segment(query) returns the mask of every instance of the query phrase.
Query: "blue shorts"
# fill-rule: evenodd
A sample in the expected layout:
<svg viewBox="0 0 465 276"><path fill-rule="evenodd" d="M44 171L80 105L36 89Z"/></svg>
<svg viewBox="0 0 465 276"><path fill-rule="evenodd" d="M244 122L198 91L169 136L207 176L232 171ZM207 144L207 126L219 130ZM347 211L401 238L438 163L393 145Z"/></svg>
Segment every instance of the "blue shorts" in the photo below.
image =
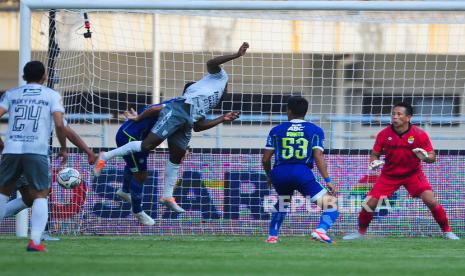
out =
<svg viewBox="0 0 465 276"><path fill-rule="evenodd" d="M304 197L310 197L312 202L316 201L328 192L316 179L310 168L304 164L283 164L273 168L271 172L271 182L279 196L292 196L295 190L299 191Z"/></svg>
<svg viewBox="0 0 465 276"><path fill-rule="evenodd" d="M136 152L122 157L124 159L126 164L126 168L127 168L133 173L144 171L147 171L147 162L148 152ZM116 143L118 147L128 143L128 142L137 141L134 138L126 134L122 131L121 130L117 132L116 137Z"/></svg>

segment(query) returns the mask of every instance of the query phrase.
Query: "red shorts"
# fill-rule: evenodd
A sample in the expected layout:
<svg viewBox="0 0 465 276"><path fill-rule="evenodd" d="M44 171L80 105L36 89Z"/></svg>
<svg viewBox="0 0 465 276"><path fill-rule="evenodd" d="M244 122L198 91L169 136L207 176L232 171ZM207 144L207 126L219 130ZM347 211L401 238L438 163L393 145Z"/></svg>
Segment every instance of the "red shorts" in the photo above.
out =
<svg viewBox="0 0 465 276"><path fill-rule="evenodd" d="M412 197L417 197L423 192L427 190L432 190L431 186L423 172L422 172L403 178L394 178L381 174L372 189L367 195L378 199L384 196L389 197L402 186L406 187L405 188Z"/></svg>

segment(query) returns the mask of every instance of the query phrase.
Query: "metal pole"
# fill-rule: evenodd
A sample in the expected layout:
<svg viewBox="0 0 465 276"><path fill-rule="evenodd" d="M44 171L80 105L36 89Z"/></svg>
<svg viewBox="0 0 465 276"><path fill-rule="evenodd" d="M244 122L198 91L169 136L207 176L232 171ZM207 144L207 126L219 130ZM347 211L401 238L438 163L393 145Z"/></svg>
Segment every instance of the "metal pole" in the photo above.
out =
<svg viewBox="0 0 465 276"><path fill-rule="evenodd" d="M22 77L23 73L23 67L31 58L31 11L29 7L25 5L25 4L22 0L20 3L20 38L19 57L19 61L18 65L19 69L18 76L18 85L24 85L25 83ZM21 237L28 237L28 209L25 209L17 214L15 224L16 232L16 236ZM21 193L17 192L17 197L21 197Z"/></svg>

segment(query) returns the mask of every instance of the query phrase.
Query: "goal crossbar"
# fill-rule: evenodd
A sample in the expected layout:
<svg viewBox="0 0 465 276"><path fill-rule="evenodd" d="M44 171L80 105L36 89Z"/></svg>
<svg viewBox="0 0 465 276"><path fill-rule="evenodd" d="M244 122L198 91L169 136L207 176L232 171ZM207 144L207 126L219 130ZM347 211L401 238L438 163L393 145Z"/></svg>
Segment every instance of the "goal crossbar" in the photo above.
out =
<svg viewBox="0 0 465 276"><path fill-rule="evenodd" d="M31 9L125 9L129 10L146 9L169 10L265 10L348 10L371 11L465 11L465 1L426 1L365 1L159 1L137 0L133 1L113 0L106 0L94 1L90 0L74 1L50 0L23 0L22 3Z"/></svg>

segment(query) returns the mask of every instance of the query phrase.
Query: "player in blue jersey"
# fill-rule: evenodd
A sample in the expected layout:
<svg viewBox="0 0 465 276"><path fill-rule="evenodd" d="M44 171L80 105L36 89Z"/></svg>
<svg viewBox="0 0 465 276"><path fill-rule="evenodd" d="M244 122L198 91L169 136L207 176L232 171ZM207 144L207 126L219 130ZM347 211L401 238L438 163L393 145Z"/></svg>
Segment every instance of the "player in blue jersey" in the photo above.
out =
<svg viewBox="0 0 465 276"><path fill-rule="evenodd" d="M308 102L302 97L294 96L289 98L287 106L287 114L289 121L276 126L270 131L262 159L264 169L267 176L268 185L273 185L279 197L273 213L269 229L268 243L277 243L280 227L285 218L291 197L296 190L312 202L317 204L323 211L319 224L311 234L312 239L331 244L333 241L326 233L335 222L339 215L337 208L336 200L334 196L335 188L331 181L323 155L324 145L324 133L320 127L310 122L306 122L304 118L308 108ZM312 170L314 161L326 184L326 189L316 180ZM274 167L271 169L271 160L274 154Z"/></svg>
<svg viewBox="0 0 465 276"><path fill-rule="evenodd" d="M98 176L104 168L107 161L115 157L128 155L137 152L148 152L156 148L167 138L170 158L167 161L165 169L165 179L163 195L160 201L173 210L180 210L172 195L177 179L180 165L190 142L192 129L195 131L205 130L215 126L225 120L225 116L221 116L213 120L207 120L205 115L221 102L223 96L227 91L228 76L225 70L219 66L224 63L238 58L244 55L249 47L248 43L244 42L236 53L229 55L219 56L209 60L206 65L208 72L204 77L186 89L185 94L177 99L163 106L160 112L159 118L153 127L143 141L133 141L108 152L101 152L94 168L94 176ZM238 114L232 116L238 117Z"/></svg>

